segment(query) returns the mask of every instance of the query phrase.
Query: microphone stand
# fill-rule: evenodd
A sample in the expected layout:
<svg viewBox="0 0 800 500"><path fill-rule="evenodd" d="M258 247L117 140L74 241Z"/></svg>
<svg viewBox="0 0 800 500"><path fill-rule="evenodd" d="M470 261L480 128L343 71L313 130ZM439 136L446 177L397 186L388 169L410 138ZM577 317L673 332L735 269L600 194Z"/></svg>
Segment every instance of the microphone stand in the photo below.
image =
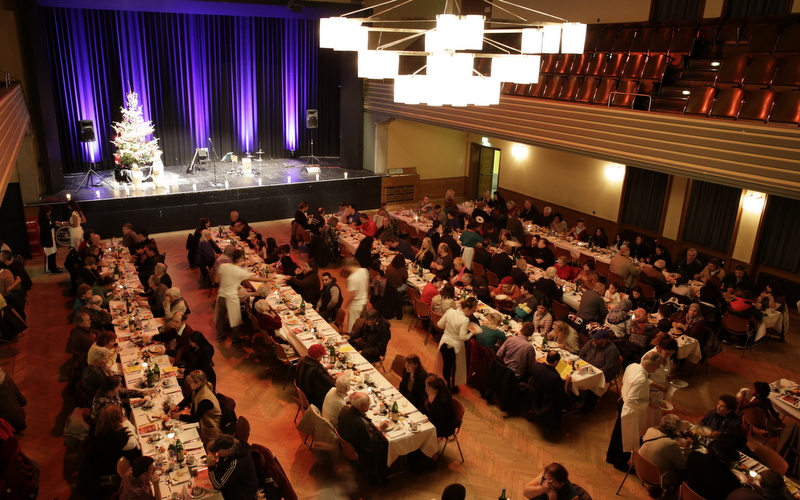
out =
<svg viewBox="0 0 800 500"><path fill-rule="evenodd" d="M213 142L209 136L208 140L215 158L212 158L213 167L214 173L214 182L211 184L216 187L220 186L220 185L217 181L216 160L220 160L215 149Z"/></svg>

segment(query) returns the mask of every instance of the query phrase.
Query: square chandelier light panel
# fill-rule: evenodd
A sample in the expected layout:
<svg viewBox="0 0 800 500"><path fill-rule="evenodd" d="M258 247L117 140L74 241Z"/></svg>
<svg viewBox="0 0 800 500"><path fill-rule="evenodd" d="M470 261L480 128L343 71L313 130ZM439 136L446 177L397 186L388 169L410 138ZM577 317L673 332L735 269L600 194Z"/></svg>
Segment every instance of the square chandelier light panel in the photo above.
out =
<svg viewBox="0 0 800 500"><path fill-rule="evenodd" d="M320 19L320 48L329 48L339 51L366 51L368 47L368 38L369 32L367 27L363 27L360 20L337 17L335 18L326 18Z"/></svg>
<svg viewBox="0 0 800 500"><path fill-rule="evenodd" d="M542 50L543 33L541 29L535 28L522 29L521 44L521 52L525 54L540 54Z"/></svg>
<svg viewBox="0 0 800 500"><path fill-rule="evenodd" d="M436 16L436 28L435 32L439 34L434 37L436 45L438 45L437 50L481 50L483 46L484 24L484 17L476 15L460 16L449 14L444 14Z"/></svg>
<svg viewBox="0 0 800 500"><path fill-rule="evenodd" d="M539 55L509 55L507 56L493 57L491 60L491 78L503 82L507 82L519 84L527 84L538 83L541 58Z"/></svg>
<svg viewBox="0 0 800 500"><path fill-rule="evenodd" d="M581 54L584 52L585 44L585 40L587 28L587 24L577 23L564 23L562 26L562 33L561 50L563 53L576 54Z"/></svg>
<svg viewBox="0 0 800 500"><path fill-rule="evenodd" d="M365 50L358 53L358 78L382 79L397 78L399 69L399 53L391 51L380 50L376 51Z"/></svg>
<svg viewBox="0 0 800 500"><path fill-rule="evenodd" d="M541 29L543 36L541 53L549 53L556 54L560 52L561 32L561 25L546 25Z"/></svg>
<svg viewBox="0 0 800 500"><path fill-rule="evenodd" d="M467 53L439 52L431 55L427 56L427 75L436 77L456 79L467 78L471 76L473 72L474 60L474 55Z"/></svg>

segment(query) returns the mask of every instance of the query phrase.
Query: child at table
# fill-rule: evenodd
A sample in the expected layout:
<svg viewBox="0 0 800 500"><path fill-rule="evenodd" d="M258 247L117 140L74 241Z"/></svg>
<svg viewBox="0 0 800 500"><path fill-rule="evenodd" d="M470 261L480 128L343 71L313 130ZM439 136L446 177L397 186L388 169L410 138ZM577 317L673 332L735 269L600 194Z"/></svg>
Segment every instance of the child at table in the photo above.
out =
<svg viewBox="0 0 800 500"><path fill-rule="evenodd" d="M605 293L604 300L608 307L614 307L620 302L621 298L618 285L614 282L610 282L608 288Z"/></svg>

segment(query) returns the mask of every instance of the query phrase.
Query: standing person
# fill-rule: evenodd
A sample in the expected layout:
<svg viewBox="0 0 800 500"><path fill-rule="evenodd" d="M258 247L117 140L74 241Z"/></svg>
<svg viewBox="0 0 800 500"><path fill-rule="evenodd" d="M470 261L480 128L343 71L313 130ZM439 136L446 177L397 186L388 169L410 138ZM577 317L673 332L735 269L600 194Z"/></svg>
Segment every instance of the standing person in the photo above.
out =
<svg viewBox="0 0 800 500"><path fill-rule="evenodd" d="M52 207L49 205L42 205L39 210L38 221L40 232L40 243L47 258L47 267L49 272L54 274L62 272L57 266L56 262L57 248L55 234L55 229L59 225L51 219Z"/></svg>
<svg viewBox="0 0 800 500"><path fill-rule="evenodd" d="M216 304L216 312L215 316L217 336L218 341L224 341L226 328L224 320L227 314L228 323L231 328L232 345L242 343L238 336L241 321L241 309L239 291L241 284L244 280L264 282L268 279L252 275L251 273L240 266L244 254L242 250L236 249L232 256L232 263L224 263L219 268L219 278L220 282Z"/></svg>
<svg viewBox="0 0 800 500"><path fill-rule="evenodd" d="M77 251L83 239L84 231L82 225L86 223L87 221L76 200L72 199L66 204L71 212L69 223L69 230L71 245Z"/></svg>
<svg viewBox="0 0 800 500"><path fill-rule="evenodd" d="M639 449L640 439L646 430L645 421L648 406L656 404L650 402L650 383L649 376L661 367L664 362L664 358L659 352L651 351L644 355L641 364L632 364L626 369L622 384L622 393L618 408L619 413L611 436L611 440L607 451L606 462L613 464L618 470L627 470L631 452Z"/></svg>
<svg viewBox="0 0 800 500"><path fill-rule="evenodd" d="M289 279L288 283L296 292L300 293L304 300L310 305L316 304L320 298L321 291L318 267L314 260L308 260L302 267L295 270L295 276Z"/></svg>
<svg viewBox="0 0 800 500"><path fill-rule="evenodd" d="M459 391L458 386L467 382L465 343L473 336L469 329L469 317L479 308L476 298L470 297L461 302L461 309L448 309L439 321L437 326L445 331L439 343L440 359L443 376L449 390L456 395Z"/></svg>
<svg viewBox="0 0 800 500"><path fill-rule="evenodd" d="M299 205L294 218L294 224L292 224L292 233L290 241L292 247L296 248L298 243L302 243L305 241L306 231L309 231L310 227L307 215L308 207L308 203L304 201L299 204Z"/></svg>
<svg viewBox="0 0 800 500"><path fill-rule="evenodd" d="M258 490L258 480L255 466L248 444L235 438L234 436L223 434L209 444L207 462L210 480L214 488L221 491L224 500L251 500L255 498Z"/></svg>
<svg viewBox="0 0 800 500"><path fill-rule="evenodd" d="M367 269L361 268L356 260L352 258L348 258L343 261L343 268L348 274L346 282L349 293L341 307L347 307L348 315L347 332L350 332L355 322L361 315L366 308L368 302L369 278L369 273Z"/></svg>

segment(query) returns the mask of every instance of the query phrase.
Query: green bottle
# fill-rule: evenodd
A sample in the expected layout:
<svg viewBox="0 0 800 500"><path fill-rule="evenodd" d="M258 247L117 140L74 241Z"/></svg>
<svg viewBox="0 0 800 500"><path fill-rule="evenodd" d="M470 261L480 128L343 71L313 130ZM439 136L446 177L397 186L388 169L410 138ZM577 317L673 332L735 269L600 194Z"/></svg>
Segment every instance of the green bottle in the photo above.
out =
<svg viewBox="0 0 800 500"><path fill-rule="evenodd" d="M128 324L130 333L133 334L134 330L135 332L135 323L133 317L134 316L129 316Z"/></svg>
<svg viewBox="0 0 800 500"><path fill-rule="evenodd" d="M153 369L153 378L155 382L159 381L160 379L160 370L159 365L155 362Z"/></svg>
<svg viewBox="0 0 800 500"><path fill-rule="evenodd" d="M152 388L154 385L154 375L152 370L149 365L145 369L145 378L147 387Z"/></svg>
<svg viewBox="0 0 800 500"><path fill-rule="evenodd" d="M543 351L547 350L547 338L546 334L543 334L542 337L542 349Z"/></svg>
<svg viewBox="0 0 800 500"><path fill-rule="evenodd" d="M392 406L391 409L391 417L392 421L396 423L398 421L399 417L399 411L397 401L394 401Z"/></svg>
<svg viewBox="0 0 800 500"><path fill-rule="evenodd" d="M304 299L301 299L299 314L304 315L306 310L306 305Z"/></svg>
<svg viewBox="0 0 800 500"><path fill-rule="evenodd" d="M184 460L184 447L179 437L175 442L176 460L181 464Z"/></svg>
<svg viewBox="0 0 800 500"><path fill-rule="evenodd" d="M507 500L506 492L506 488L503 488L501 494L498 498L498 500Z"/></svg>

